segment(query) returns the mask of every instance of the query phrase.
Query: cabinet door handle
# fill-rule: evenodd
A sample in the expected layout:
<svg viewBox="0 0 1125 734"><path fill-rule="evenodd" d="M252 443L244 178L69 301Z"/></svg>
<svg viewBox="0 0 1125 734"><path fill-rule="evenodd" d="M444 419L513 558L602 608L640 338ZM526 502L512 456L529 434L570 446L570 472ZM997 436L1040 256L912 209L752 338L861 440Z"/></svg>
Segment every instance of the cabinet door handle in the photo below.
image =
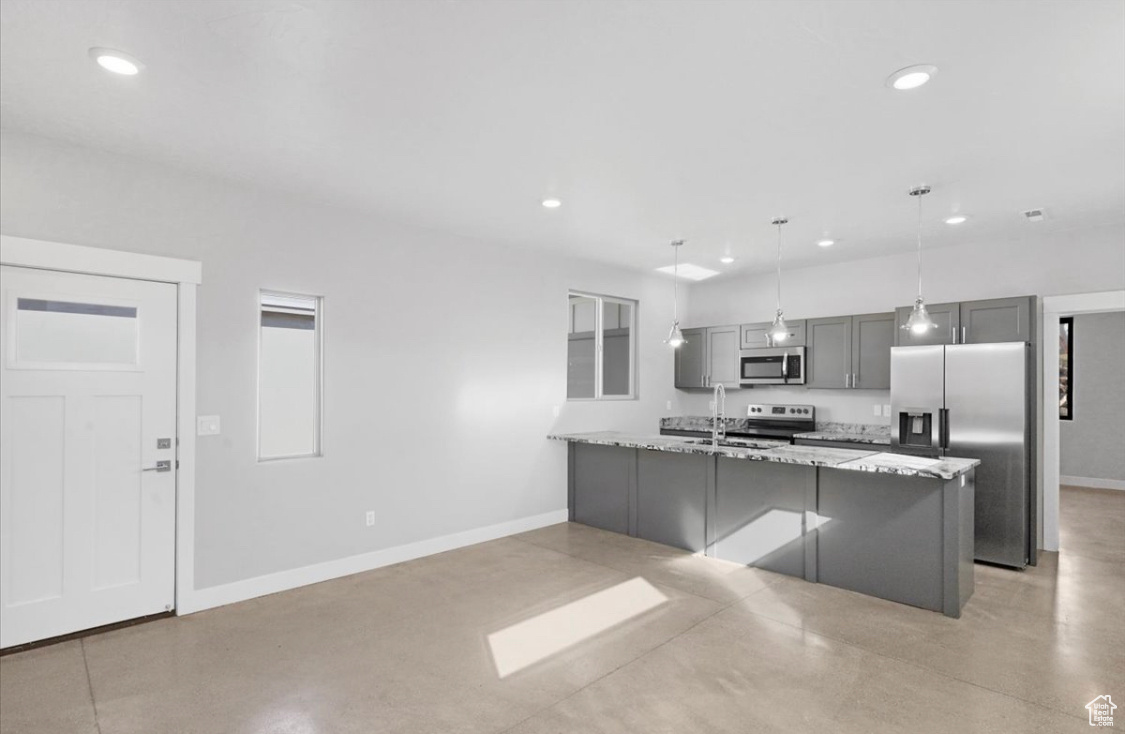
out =
<svg viewBox="0 0 1125 734"><path fill-rule="evenodd" d="M967 327L962 325L961 330L961 344L967 344Z"/></svg>
<svg viewBox="0 0 1125 734"><path fill-rule="evenodd" d="M951 342L956 345L958 342L957 328L951 325Z"/></svg>
<svg viewBox="0 0 1125 734"><path fill-rule="evenodd" d="M849 373L845 373L845 388L851 387L850 386L850 375Z"/></svg>

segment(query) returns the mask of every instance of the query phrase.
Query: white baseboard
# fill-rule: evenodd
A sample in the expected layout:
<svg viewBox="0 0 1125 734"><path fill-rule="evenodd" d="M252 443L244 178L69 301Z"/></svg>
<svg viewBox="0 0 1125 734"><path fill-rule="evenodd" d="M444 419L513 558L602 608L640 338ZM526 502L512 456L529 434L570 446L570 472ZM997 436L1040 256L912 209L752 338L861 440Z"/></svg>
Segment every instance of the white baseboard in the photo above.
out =
<svg viewBox="0 0 1125 734"><path fill-rule="evenodd" d="M1125 490L1125 481L1119 480L1095 478L1071 476L1060 476L1059 481L1060 485L1074 486L1091 488L1104 489Z"/></svg>
<svg viewBox="0 0 1125 734"><path fill-rule="evenodd" d="M378 568L564 522L568 520L568 511L563 509L399 546L203 589L194 590L187 599L178 599L176 613L183 615Z"/></svg>

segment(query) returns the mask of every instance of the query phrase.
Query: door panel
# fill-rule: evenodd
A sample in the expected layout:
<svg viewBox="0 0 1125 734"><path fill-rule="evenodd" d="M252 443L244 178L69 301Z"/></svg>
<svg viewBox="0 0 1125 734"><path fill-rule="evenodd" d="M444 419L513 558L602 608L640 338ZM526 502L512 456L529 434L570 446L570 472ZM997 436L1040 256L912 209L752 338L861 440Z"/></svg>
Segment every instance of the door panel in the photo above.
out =
<svg viewBox="0 0 1125 734"><path fill-rule="evenodd" d="M960 317L964 338L961 342L971 344L1008 342L1017 341L1031 341L1030 297L964 302L960 304Z"/></svg>
<svg viewBox="0 0 1125 734"><path fill-rule="evenodd" d="M852 336L853 388L872 389L890 389L890 351L894 344L896 319L894 313L860 315L852 317Z"/></svg>
<svg viewBox="0 0 1125 734"><path fill-rule="evenodd" d="M851 316L835 318L815 319L806 320L807 328L808 349L806 359L808 376L806 384L808 388L846 388L849 384L851 369Z"/></svg>
<svg viewBox="0 0 1125 734"><path fill-rule="evenodd" d="M949 456L978 459L982 462L975 471L975 557L979 560L1019 567L1027 563L1027 520L1031 498L1027 456L1026 346L1021 343L962 345L946 347L946 405L949 417Z"/></svg>
<svg viewBox="0 0 1125 734"><path fill-rule="evenodd" d="M682 331L686 342L675 350L675 388L698 388L705 387L706 351L707 353L706 329L690 329Z"/></svg>
<svg viewBox="0 0 1125 734"><path fill-rule="evenodd" d="M906 324L912 310L912 306L901 307L896 310L896 319L897 323L896 334L896 346L936 345L957 343L960 324L960 303L927 304L927 311L938 328L924 334L916 334L902 327Z"/></svg>
<svg viewBox="0 0 1125 734"><path fill-rule="evenodd" d="M709 376L708 386L723 384L726 389L739 388L739 374L740 370L739 359L740 330L737 325L727 327L714 327L707 329Z"/></svg>
<svg viewBox="0 0 1125 734"><path fill-rule="evenodd" d="M6 267L0 268L0 413L0 548L0 646L7 647L171 609L174 602L175 471L141 471L161 460L175 464L176 356L176 287L169 284ZM157 438L169 439L169 448L157 448Z"/></svg>

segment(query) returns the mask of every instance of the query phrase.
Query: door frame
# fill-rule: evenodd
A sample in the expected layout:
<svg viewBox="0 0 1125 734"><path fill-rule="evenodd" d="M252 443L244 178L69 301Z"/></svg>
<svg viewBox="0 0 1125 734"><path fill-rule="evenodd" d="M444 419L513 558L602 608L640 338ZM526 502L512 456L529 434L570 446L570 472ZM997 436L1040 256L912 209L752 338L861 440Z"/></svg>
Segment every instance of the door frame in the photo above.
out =
<svg viewBox="0 0 1125 734"><path fill-rule="evenodd" d="M1044 550L1059 551L1059 535L1060 429L1057 411L1059 392L1059 354L1057 348L1060 318L1064 316L1125 310L1125 290L1099 292L1042 297L1042 410L1042 499L1043 535L1041 546Z"/></svg>
<svg viewBox="0 0 1125 734"><path fill-rule="evenodd" d="M196 452L196 309L197 289L202 281L202 263L198 261L17 237L0 234L0 264L26 268L170 283L177 286L177 306L176 413L178 448L177 452L175 542L175 610L178 615L188 613L196 608L194 581L194 543Z"/></svg>

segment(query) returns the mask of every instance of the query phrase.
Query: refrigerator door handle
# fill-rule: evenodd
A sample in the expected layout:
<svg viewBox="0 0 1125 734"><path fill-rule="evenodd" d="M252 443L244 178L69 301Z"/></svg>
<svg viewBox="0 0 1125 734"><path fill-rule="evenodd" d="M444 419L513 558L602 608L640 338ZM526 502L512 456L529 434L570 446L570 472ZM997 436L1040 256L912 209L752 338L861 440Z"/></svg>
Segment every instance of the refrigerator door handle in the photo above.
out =
<svg viewBox="0 0 1125 734"><path fill-rule="evenodd" d="M949 448L949 437L950 433L949 426L949 408L941 408L939 411L939 445L941 449L946 450Z"/></svg>

